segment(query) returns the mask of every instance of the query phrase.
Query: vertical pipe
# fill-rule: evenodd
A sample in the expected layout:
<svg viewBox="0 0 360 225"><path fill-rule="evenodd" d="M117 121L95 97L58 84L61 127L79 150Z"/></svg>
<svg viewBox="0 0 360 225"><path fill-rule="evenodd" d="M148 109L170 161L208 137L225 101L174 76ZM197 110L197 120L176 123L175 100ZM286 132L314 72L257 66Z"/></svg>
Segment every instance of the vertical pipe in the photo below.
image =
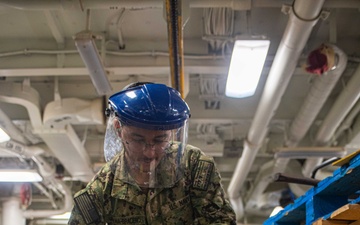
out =
<svg viewBox="0 0 360 225"><path fill-rule="evenodd" d="M170 65L171 79L172 87L179 91L182 97L184 98L184 80L183 47L182 23L181 6L181 0L166 0L165 2L166 10L166 14L168 34L169 55Z"/></svg>
<svg viewBox="0 0 360 225"><path fill-rule="evenodd" d="M258 152L268 132L268 126L275 113L278 106L292 76L301 53L309 37L313 27L318 20L325 0L320 0L316 1L310 0L295 0L287 26L277 51L270 71L257 109L247 137L247 141L244 142L244 149L242 155L237 164L228 188L228 192L229 198L236 212L238 221L242 218L244 214L242 202L242 197L240 192L247 177Z"/></svg>
<svg viewBox="0 0 360 225"><path fill-rule="evenodd" d="M12 197L12 198L5 200L2 204L2 224L5 225L25 225L26 221L22 214L22 211L20 207L20 201L18 198Z"/></svg>

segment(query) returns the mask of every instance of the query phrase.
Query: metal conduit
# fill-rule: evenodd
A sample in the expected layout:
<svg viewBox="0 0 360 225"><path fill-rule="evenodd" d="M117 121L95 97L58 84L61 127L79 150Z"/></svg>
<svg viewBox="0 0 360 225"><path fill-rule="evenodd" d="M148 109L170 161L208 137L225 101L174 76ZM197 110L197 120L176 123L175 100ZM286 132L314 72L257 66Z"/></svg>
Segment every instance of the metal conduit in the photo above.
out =
<svg viewBox="0 0 360 225"><path fill-rule="evenodd" d="M243 217L243 205L240 191L255 159L258 151L262 144L267 134L269 124L279 104L297 64L297 62L314 25L315 25L319 17L324 0L317 1L309 0L296 0L293 6L290 14L289 21L278 49L268 76L261 99L244 145L243 155L239 160L236 167L228 189L228 194L231 202L237 214L237 221Z"/></svg>
<svg viewBox="0 0 360 225"><path fill-rule="evenodd" d="M168 36L170 68L170 71L172 87L179 91L183 99L184 97L184 67L183 44L182 25L181 4L181 0L166 0L165 5L166 3L166 16L167 20Z"/></svg>

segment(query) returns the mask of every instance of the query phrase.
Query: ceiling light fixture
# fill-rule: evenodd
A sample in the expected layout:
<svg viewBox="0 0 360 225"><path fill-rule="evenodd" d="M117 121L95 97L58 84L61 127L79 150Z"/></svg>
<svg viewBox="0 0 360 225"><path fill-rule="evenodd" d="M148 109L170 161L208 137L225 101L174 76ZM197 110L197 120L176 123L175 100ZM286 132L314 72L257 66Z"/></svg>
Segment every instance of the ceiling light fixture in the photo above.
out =
<svg viewBox="0 0 360 225"><path fill-rule="evenodd" d="M43 179L39 174L38 172L34 170L14 169L1 169L0 172L0 182L39 182L43 180Z"/></svg>
<svg viewBox="0 0 360 225"><path fill-rule="evenodd" d="M266 57L270 44L270 40L236 40L234 44L226 85L225 95L229 97L238 98L242 98L251 96L255 93L265 61Z"/></svg>
<svg viewBox="0 0 360 225"><path fill-rule="evenodd" d="M75 39L75 44L79 52L81 57L85 64L89 72L92 82L95 87L98 94L103 95L109 94L113 90L107 76L107 73L104 67L104 65L97 49L95 42L95 36L88 30L84 31L76 34Z"/></svg>
<svg viewBox="0 0 360 225"><path fill-rule="evenodd" d="M1 128L0 129L0 143L5 142L10 140L10 136Z"/></svg>

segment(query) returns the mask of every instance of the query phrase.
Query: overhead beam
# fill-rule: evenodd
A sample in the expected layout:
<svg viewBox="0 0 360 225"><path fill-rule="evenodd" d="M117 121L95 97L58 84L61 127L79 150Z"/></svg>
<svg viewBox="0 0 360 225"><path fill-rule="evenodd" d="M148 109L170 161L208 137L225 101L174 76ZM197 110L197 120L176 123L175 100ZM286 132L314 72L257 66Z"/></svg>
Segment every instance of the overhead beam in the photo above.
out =
<svg viewBox="0 0 360 225"><path fill-rule="evenodd" d="M45 10L44 13L49 27L53 36L58 44L58 45L63 46L65 45L65 39L62 27L60 24L59 20L55 13L49 10Z"/></svg>
<svg viewBox="0 0 360 225"><path fill-rule="evenodd" d="M0 77L30 77L53 76L88 76L88 70L85 68L23 68L19 69L0 69ZM108 73L110 78L114 76L124 76L141 74L142 75L160 75L169 76L170 72L170 68L167 66L136 66L130 67L123 66L125 67L107 67L106 70ZM195 65L193 66L186 66L184 70L186 75L187 74L219 75L223 74L226 75L228 70L227 66L213 66L207 65L199 66ZM302 75L306 74L303 69L304 68L299 67L294 70L294 75ZM264 73L268 73L270 67L264 68Z"/></svg>
<svg viewBox="0 0 360 225"><path fill-rule="evenodd" d="M12 8L20 10L74 10L97 9L111 9L115 10L123 8L132 9L161 8L163 8L163 1L161 0L104 0L100 1L96 0L84 0L80 1L76 0L61 1L53 0L37 0L33 1L21 0L0 0L0 9ZM216 8L229 7L235 10L249 10L250 8L271 7L282 7L283 4L292 4L293 0L286 0L282 1L276 0L221 0L223 1L215 0L190 0L190 8ZM327 0L323 6L327 8L360 8L360 1L354 0Z"/></svg>

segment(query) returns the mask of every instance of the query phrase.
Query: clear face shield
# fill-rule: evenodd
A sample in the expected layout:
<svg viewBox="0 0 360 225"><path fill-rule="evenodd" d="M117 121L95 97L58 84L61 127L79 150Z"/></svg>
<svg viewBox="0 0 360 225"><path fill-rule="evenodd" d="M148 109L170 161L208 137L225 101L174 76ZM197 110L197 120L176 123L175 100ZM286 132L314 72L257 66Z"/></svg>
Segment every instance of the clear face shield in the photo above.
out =
<svg viewBox="0 0 360 225"><path fill-rule="evenodd" d="M151 130L127 125L120 122L116 116L110 114L107 126L104 145L104 151L106 162L119 153L120 161L120 179L125 182L138 185L145 188L158 188L171 187L184 176L184 155L187 137L188 124L186 120L181 128L167 130L163 129Z"/></svg>

